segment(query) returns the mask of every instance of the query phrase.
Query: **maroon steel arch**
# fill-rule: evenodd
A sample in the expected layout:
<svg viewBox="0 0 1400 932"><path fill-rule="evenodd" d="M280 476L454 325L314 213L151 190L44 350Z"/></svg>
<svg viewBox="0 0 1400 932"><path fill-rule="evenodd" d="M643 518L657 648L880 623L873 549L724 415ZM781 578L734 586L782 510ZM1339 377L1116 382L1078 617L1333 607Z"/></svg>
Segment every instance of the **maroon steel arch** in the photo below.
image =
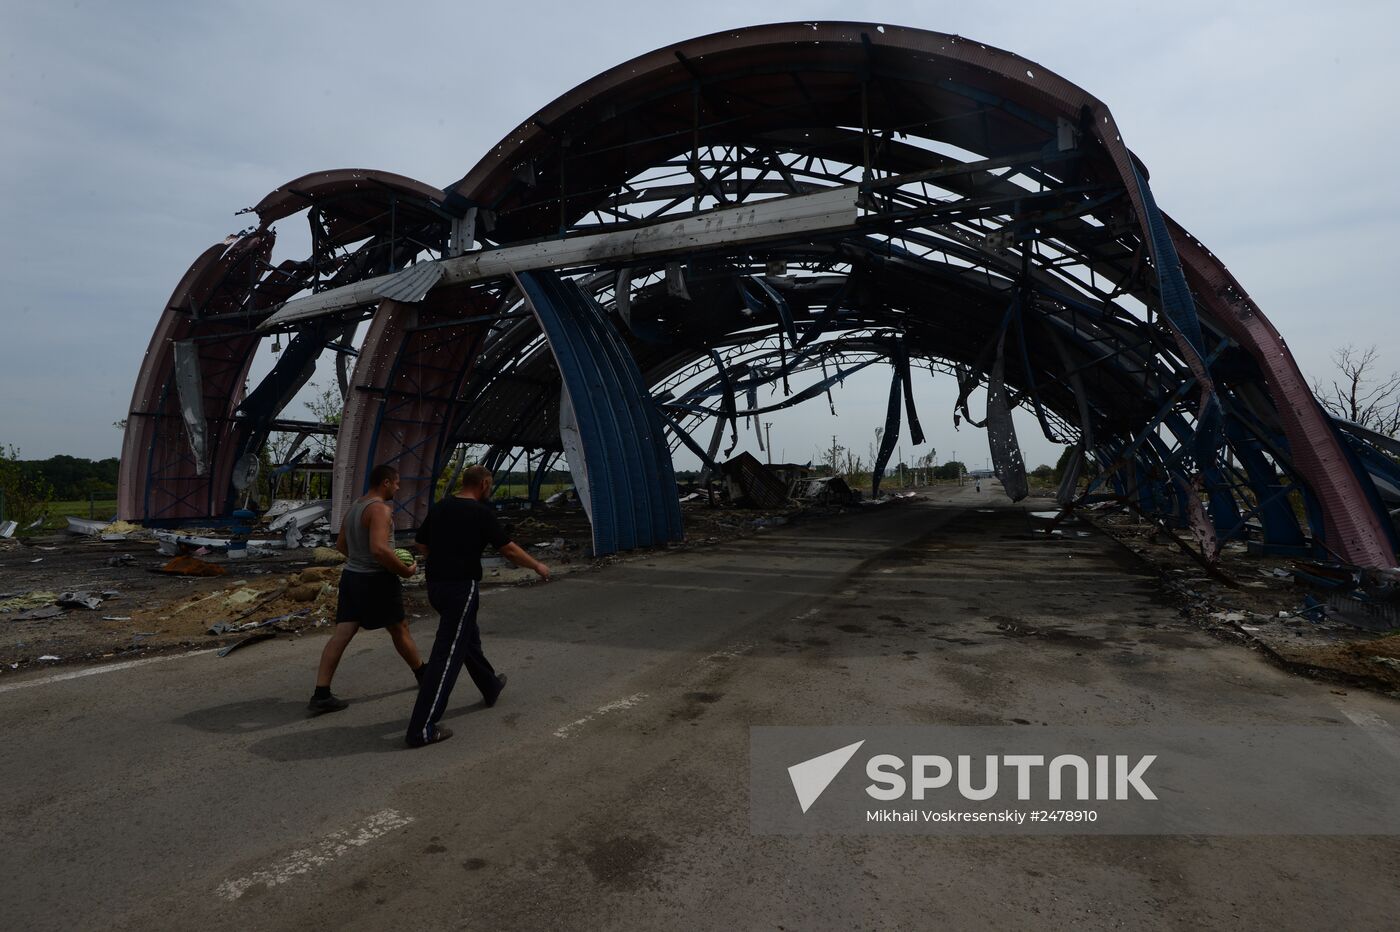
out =
<svg viewBox="0 0 1400 932"><path fill-rule="evenodd" d="M442 192L395 176L378 175L375 180L427 205L468 204L492 214L492 246L563 233L638 171L691 148L694 111L706 94L705 106L734 113L706 129L714 140L740 140L818 125L892 127L957 86L1002 102L1007 112L993 112L982 132L1008 152L1021 140L1012 110L1059 118L1099 148L1083 169L1118 180L1131 199L1149 262L1158 269L1172 263L1145 226L1156 211L1145 188L1146 171L1126 146L1105 103L1035 62L958 36L865 23L792 23L722 32L659 49L608 70L559 97L522 122L464 176ZM1359 564L1389 567L1395 559L1385 531L1345 453L1282 339L1219 260L1168 218L1169 237L1203 316L1245 349L1264 374L1294 466L1323 505L1327 543L1339 556ZM450 392L474 358L471 341L429 349L405 306L385 301L373 322L346 406L336 471L341 500L355 496L371 463L413 457L423 465L439 455L452 408L464 400L448 393L418 399L412 415L385 429L385 392L404 391L410 361L426 353L459 376L442 375L433 392ZM178 319L192 303L174 298L155 335L138 383L124 452L121 509L124 517L154 517L138 490L150 488L160 451L178 449L178 420L169 417L170 342L198 327ZM316 197L297 181L271 194L258 208L264 226ZM872 61L901 74L900 95L866 95L864 82ZM450 320L465 307L491 307L500 297L465 300L460 290L418 310ZM1189 338L1176 332L1177 351L1208 392L1211 377ZM177 290L177 297L218 276L207 253ZM202 501L213 509L231 465L220 460L211 469L212 483ZM404 491L421 497L434 476L421 468ZM206 397L225 412L237 401L226 385ZM235 343L221 362L235 372L243 344ZM364 224L371 209L346 219L345 227ZM958 145L958 129L951 126L940 139ZM227 459L237 445L223 442L216 455ZM341 179L344 173L330 172L307 179ZM187 500L163 490L171 501Z"/></svg>

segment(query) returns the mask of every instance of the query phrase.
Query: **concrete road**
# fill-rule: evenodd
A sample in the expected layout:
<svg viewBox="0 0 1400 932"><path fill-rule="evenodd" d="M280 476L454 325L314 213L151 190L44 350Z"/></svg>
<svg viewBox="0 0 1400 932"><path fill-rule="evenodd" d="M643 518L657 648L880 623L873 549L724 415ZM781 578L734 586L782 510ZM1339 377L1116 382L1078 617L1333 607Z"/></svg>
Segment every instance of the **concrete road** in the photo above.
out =
<svg viewBox="0 0 1400 932"><path fill-rule="evenodd" d="M195 929L990 928L1393 928L1400 909L1400 841L1392 837L774 837L748 831L748 727L753 724L1011 724L1352 723L1387 732L1400 721L1394 701L1288 676L1241 647L1210 639L1155 601L1155 584L1128 555L1096 535L1057 545L1029 539L1027 509L970 489L774 531L712 548L644 557L525 589L489 591L481 609L487 652L512 681L497 708L486 710L463 676L447 716L454 739L416 752L401 747L413 681L384 637L362 633L341 668L335 688L354 702L347 711L309 720L304 712L320 638L267 642L219 660L212 653L151 661L82 677L1 680L0 925L15 929ZM1025 619L1072 633L1062 640L1010 636ZM433 627L424 619L414 629L425 647Z"/></svg>

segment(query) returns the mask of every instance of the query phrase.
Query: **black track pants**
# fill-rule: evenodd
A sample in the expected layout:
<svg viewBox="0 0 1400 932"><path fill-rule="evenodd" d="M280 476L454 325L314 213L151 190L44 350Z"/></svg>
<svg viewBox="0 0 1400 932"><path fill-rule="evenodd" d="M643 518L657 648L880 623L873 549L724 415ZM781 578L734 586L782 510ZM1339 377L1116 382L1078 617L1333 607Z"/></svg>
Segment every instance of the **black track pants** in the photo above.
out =
<svg viewBox="0 0 1400 932"><path fill-rule="evenodd" d="M421 745L429 740L443 714L460 670L463 666L486 700L493 700L500 690L499 678L482 651L476 616L479 602L479 584L471 581L428 583L429 603L441 616L436 638L424 674L405 738L410 745Z"/></svg>

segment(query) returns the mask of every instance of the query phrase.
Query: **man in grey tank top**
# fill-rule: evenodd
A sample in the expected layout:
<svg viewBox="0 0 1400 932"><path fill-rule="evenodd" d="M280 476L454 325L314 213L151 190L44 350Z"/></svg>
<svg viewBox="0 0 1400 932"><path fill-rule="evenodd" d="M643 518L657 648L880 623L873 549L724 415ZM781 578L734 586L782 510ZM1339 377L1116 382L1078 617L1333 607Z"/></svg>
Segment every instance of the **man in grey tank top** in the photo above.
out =
<svg viewBox="0 0 1400 932"><path fill-rule="evenodd" d="M398 653L421 680L423 663L405 619L400 578L409 578L416 572L417 563L404 564L394 552L392 501L400 485L398 472L390 465L378 465L370 472L370 491L352 504L343 522L335 548L347 556L341 575L335 630L327 642L320 658L314 694L308 706L313 713L339 711L349 704L331 693L330 682L348 645L360 628L386 628Z"/></svg>

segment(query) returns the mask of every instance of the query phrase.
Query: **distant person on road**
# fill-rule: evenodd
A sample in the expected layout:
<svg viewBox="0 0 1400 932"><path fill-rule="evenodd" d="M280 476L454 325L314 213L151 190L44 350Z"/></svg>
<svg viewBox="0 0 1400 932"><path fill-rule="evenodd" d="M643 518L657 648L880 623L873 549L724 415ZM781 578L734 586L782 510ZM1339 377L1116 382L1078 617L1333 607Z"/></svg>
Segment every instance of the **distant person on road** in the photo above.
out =
<svg viewBox="0 0 1400 932"><path fill-rule="evenodd" d="M488 543L515 565L532 570L547 582L551 571L509 539L489 502L493 479L489 470L479 465L464 470L459 490L434 505L415 537L426 560L427 588L430 604L441 616L436 638L422 679L405 740L410 747L418 747L448 739L453 732L437 725L443 714L461 667L465 667L488 707L494 707L508 679L496 673L482 651L477 620L482 551Z"/></svg>
<svg viewBox="0 0 1400 932"><path fill-rule="evenodd" d="M977 478L975 482L975 491L979 494L981 490L980 478Z"/></svg>
<svg viewBox="0 0 1400 932"><path fill-rule="evenodd" d="M345 650L360 628L387 630L398 653L421 680L424 665L406 622L400 578L409 578L417 571L416 563L405 564L394 552L392 501L400 486L399 472L389 465L378 465L370 472L370 491L350 505L339 533L335 548L347 556L340 578L335 630L322 651L314 693L309 703L310 712L321 713L343 710L349 703L331 694L330 684Z"/></svg>

